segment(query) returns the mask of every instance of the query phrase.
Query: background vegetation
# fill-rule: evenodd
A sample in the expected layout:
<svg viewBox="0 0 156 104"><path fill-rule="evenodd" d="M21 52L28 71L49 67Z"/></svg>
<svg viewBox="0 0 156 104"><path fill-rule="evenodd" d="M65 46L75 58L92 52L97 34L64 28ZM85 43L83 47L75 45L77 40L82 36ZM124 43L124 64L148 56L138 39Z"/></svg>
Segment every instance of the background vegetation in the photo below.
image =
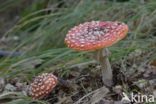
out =
<svg viewBox="0 0 156 104"><path fill-rule="evenodd" d="M32 78L40 73L47 72L57 72L58 76L63 77L67 76L70 71L70 67L77 64L92 61L90 57L90 52L78 52L67 48L64 42L64 38L68 30L72 27L86 21L98 20L103 21L122 21L129 25L129 32L126 38L109 48L112 54L110 58L112 63L114 63L122 59L126 59L129 53L133 52L137 50L141 51L152 52L152 54L149 60L153 60L156 59L156 1L154 0L1 0L0 9L0 13L4 16L6 21L1 21L0 28L7 27L7 30L3 29L0 33L1 37L1 49L6 50L14 51L18 51L22 53L22 55L15 57L2 57L0 60L0 76L8 79L12 78L19 77L24 81L30 82ZM32 101L28 98L23 98L26 100L22 102L30 101ZM18 99L18 100L19 104L23 101Z"/></svg>

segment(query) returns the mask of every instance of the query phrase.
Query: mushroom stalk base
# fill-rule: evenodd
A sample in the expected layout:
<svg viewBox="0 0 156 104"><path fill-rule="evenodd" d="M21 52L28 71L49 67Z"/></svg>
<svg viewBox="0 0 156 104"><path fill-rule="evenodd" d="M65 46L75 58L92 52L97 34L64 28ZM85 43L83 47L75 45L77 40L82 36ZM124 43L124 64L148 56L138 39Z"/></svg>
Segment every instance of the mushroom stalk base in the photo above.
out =
<svg viewBox="0 0 156 104"><path fill-rule="evenodd" d="M109 87L112 86L113 82L112 84L112 78L113 74L112 76L112 70L108 57L110 54L109 50L107 48L103 49L102 49L98 51L97 51L95 59L96 57L96 59L100 64L102 68L102 79L104 84Z"/></svg>

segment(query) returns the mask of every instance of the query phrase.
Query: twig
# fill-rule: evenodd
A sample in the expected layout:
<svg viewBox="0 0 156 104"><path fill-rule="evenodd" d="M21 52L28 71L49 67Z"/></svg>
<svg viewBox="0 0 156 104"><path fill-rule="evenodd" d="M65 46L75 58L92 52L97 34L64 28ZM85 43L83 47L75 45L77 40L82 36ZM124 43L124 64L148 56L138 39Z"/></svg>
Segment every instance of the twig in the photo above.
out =
<svg viewBox="0 0 156 104"><path fill-rule="evenodd" d="M89 96L97 91L99 91L97 90L99 89L95 90L87 94L81 98L76 102L73 104L78 104L85 98Z"/></svg>
<svg viewBox="0 0 156 104"><path fill-rule="evenodd" d="M78 104L82 102L82 100L97 92L100 92L98 91L102 88L105 88L103 87L100 88L95 90L85 95L73 104Z"/></svg>

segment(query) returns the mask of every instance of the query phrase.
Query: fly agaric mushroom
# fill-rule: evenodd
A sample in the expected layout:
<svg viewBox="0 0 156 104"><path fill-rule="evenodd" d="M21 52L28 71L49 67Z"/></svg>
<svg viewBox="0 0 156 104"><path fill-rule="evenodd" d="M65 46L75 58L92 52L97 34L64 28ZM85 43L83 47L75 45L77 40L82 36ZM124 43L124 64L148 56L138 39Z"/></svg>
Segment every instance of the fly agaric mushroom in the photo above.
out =
<svg viewBox="0 0 156 104"><path fill-rule="evenodd" d="M43 98L51 92L58 83L62 86L66 87L70 87L71 86L70 83L60 78L58 78L51 73L44 73L36 77L30 86L28 90L28 94L30 94L30 96L34 99L41 99Z"/></svg>
<svg viewBox="0 0 156 104"><path fill-rule="evenodd" d="M31 95L33 99L41 99L50 93L57 84L58 82L58 78L51 73L43 73L43 74L36 77L30 87L31 92L30 96Z"/></svg>
<svg viewBox="0 0 156 104"><path fill-rule="evenodd" d="M105 85L110 86L112 85L112 71L110 63L108 59L109 52L107 48L108 47L116 43L125 37L128 31L128 26L125 24L120 22L102 21L93 21L91 22L86 22L77 26L74 27L70 30L68 32L65 38L65 42L69 48L71 48L80 51L95 51L96 49L96 60L101 64L102 68L102 79Z"/></svg>

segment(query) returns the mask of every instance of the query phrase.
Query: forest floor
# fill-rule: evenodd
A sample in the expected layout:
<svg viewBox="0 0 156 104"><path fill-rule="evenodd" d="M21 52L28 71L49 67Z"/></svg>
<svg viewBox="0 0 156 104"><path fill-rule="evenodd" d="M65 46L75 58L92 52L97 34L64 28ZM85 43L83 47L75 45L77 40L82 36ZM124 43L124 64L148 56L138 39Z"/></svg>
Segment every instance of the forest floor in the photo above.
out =
<svg viewBox="0 0 156 104"><path fill-rule="evenodd" d="M127 101L126 96L131 99L131 94L142 96L142 95L146 95L149 99L143 99L137 100L140 98L136 97L135 98L133 102L138 101L140 101L140 104L145 104L146 101L148 103L153 101L151 97L151 95L155 97L156 97L156 61L151 61L153 62L148 61L148 59L152 53L143 52L140 50L136 50L136 51L132 53L127 56L128 58L120 60L116 63L112 63L113 73L113 78L114 84L112 87L108 88L103 85L101 75L100 65L99 65L93 61L83 64L78 64L72 67L69 72L67 77L62 78L70 83L69 86L64 86L60 84L59 83L49 96L43 99L51 104L105 104L123 104L123 101ZM0 81L1 91L6 92L21 92L22 94L26 94L27 88L29 86L26 84L30 82L24 82L19 79L20 78L14 78L10 80L5 81L7 80L1 78ZM14 95L15 94L10 93L9 95L10 97L6 99L5 98L6 95L2 95L4 96L3 102L13 99L20 99ZM59 72L55 71L57 72L54 72L55 75L59 74ZM132 103L127 103L130 104Z"/></svg>

